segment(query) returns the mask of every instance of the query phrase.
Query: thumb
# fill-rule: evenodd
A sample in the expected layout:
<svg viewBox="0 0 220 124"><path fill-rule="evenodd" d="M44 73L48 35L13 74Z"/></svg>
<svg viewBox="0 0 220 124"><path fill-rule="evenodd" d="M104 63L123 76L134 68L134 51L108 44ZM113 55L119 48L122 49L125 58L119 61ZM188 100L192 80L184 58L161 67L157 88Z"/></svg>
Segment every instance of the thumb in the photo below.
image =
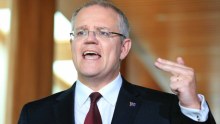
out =
<svg viewBox="0 0 220 124"><path fill-rule="evenodd" d="M177 57L177 63L183 65L184 65L184 61L182 57Z"/></svg>

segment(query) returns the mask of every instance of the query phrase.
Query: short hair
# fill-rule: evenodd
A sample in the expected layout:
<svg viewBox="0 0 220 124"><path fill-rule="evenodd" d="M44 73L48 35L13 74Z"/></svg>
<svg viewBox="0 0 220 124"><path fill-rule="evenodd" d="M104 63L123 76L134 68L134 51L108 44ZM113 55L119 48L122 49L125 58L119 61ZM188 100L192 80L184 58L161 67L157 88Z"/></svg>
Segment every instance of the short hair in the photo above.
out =
<svg viewBox="0 0 220 124"><path fill-rule="evenodd" d="M72 30L74 29L74 25L76 17L80 10L83 10L81 9L86 8L94 5L98 5L105 8L109 8L115 11L119 16L119 23L118 25L120 32L121 33L127 37L128 39L129 35L129 31L130 31L129 27L129 23L127 18L123 12L121 10L111 3L105 0L92 0L86 3L81 7L76 10L73 14L71 21L72 26Z"/></svg>

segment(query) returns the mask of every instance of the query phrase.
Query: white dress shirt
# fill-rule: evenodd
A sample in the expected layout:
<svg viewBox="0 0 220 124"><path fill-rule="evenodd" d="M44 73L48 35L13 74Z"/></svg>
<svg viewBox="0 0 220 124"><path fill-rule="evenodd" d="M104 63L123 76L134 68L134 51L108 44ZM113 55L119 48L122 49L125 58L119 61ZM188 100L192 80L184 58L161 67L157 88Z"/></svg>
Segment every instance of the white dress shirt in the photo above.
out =
<svg viewBox="0 0 220 124"><path fill-rule="evenodd" d="M101 116L102 120L102 124L111 124L111 122L115 108L116 102L118 97L119 91L121 87L122 83L122 79L120 73L113 81L98 91L102 96L98 102L97 103ZM89 110L90 106L90 100L89 95L94 91L89 88L82 83L78 80L76 83L75 96L75 119L75 124L84 124L84 121L87 114Z"/></svg>
<svg viewBox="0 0 220 124"><path fill-rule="evenodd" d="M101 115L102 121L103 124L111 124L112 119L115 108L116 103L119 93L122 83L122 78L120 74L114 79L114 80L104 87L98 91L102 96L98 102L97 101L97 105L99 109ZM75 124L84 124L84 121L87 114L89 110L90 106L90 100L89 95L94 91L82 83L78 80L76 81L75 96L74 112L75 114ZM182 113L193 120L203 122L207 120L208 116L209 109L205 100L204 96L200 95L198 95L201 101L201 110L186 108L180 105L181 111Z"/></svg>
<svg viewBox="0 0 220 124"><path fill-rule="evenodd" d="M208 118L209 109L207 104L205 100L205 97L203 95L199 94L198 95L198 96L201 102L201 109L193 109L184 107L179 104L180 108L181 108L181 112L188 117L194 120L195 121L201 122L205 122Z"/></svg>

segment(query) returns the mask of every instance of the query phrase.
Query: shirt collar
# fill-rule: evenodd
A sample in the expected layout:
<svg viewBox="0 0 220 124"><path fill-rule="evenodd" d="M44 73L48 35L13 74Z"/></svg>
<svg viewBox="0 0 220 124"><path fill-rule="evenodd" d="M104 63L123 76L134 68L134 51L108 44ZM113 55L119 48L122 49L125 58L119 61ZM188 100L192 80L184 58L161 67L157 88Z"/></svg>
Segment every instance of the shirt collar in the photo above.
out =
<svg viewBox="0 0 220 124"><path fill-rule="evenodd" d="M107 85L103 87L103 88L99 90L99 93L102 94L103 98L112 105L115 106L118 96L122 83L122 78L120 74L114 79L114 80Z"/></svg>
<svg viewBox="0 0 220 124"><path fill-rule="evenodd" d="M102 88L98 91L102 96L102 98L108 102L112 105L115 106L118 96L122 83L122 78L119 72L119 75L111 82ZM76 81L75 98L76 101L74 102L80 106L80 107L88 100L89 96L92 92L94 92L93 90L88 87L78 80Z"/></svg>
<svg viewBox="0 0 220 124"><path fill-rule="evenodd" d="M89 88L78 80L76 81L75 96L75 103L79 105L80 107L86 102L89 97L89 96L93 91L93 90Z"/></svg>

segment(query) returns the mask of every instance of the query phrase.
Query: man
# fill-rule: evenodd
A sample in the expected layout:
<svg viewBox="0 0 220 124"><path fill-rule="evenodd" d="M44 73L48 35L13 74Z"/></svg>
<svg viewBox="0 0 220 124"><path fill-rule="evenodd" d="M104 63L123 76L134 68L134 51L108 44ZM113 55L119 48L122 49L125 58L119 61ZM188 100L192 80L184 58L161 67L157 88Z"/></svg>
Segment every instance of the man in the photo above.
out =
<svg viewBox="0 0 220 124"><path fill-rule="evenodd" d="M170 85L171 89L176 95L161 92L150 89L137 86L130 83L123 78L120 74L120 63L127 55L131 47L131 39L129 39L129 28L127 19L121 11L110 3L103 1L90 1L74 13L72 21L71 45L72 51L72 56L74 64L78 73L78 79L71 88L67 90L37 101L26 104L23 109L19 120L19 124L102 124L160 124L196 124L198 123L211 124L215 123L214 119L203 96L196 93L196 85L194 73L192 69L184 65L184 60L180 57L177 58L177 62L173 62L159 58L155 63L156 67L172 74ZM99 98L90 104L90 101L93 101L90 94L95 92L99 94ZM94 118L101 122L91 122ZM89 116L95 113L90 111L96 111L94 117Z"/></svg>

